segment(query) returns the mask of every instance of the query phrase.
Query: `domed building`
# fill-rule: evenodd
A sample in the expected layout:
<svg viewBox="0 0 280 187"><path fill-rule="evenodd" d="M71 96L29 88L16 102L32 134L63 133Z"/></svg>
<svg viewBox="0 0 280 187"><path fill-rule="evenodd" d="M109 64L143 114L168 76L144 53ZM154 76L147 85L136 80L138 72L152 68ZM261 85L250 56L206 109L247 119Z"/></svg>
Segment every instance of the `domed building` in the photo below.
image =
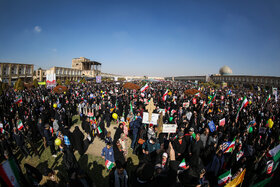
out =
<svg viewBox="0 0 280 187"><path fill-rule="evenodd" d="M231 68L227 66L222 66L224 67L220 68L219 73L222 75L231 75L232 73L232 69Z"/></svg>

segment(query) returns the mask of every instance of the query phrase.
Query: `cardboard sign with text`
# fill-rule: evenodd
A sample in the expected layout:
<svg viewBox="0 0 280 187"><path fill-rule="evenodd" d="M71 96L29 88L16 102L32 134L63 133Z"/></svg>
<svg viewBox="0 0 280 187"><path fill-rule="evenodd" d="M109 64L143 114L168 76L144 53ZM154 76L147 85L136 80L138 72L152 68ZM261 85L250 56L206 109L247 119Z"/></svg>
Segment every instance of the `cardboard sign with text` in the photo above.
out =
<svg viewBox="0 0 280 187"><path fill-rule="evenodd" d="M159 119L159 114L153 113L152 114L151 121L149 121L149 113L148 112L144 112L143 114L143 118L142 123L150 124L157 125L158 117Z"/></svg>
<svg viewBox="0 0 280 187"><path fill-rule="evenodd" d="M177 124L163 124L163 128L162 133L176 133L177 128Z"/></svg>

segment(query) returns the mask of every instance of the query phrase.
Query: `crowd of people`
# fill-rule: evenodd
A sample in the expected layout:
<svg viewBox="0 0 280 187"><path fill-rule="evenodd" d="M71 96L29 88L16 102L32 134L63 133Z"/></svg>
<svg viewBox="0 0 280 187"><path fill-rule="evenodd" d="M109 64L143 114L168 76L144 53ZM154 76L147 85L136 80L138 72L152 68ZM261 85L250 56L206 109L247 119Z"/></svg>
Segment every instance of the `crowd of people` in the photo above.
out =
<svg viewBox="0 0 280 187"><path fill-rule="evenodd" d="M28 164L24 165L26 174L21 183L38 186L58 186L62 184L70 186L78 185L83 186L91 186L99 181L92 181L78 163L75 156L74 151L83 156L87 148L85 140L90 144L98 138L107 143L100 154L109 173L109 185L113 187L163 186L211 186L224 185L240 178L245 175L241 181L244 186L249 186L271 177L278 171L280 135L279 125L280 119L278 98L269 91L263 91L244 89L220 88L216 89L186 82L151 82L147 84L145 89L137 90L124 89L122 84L107 82L101 83L71 84L66 92L56 94L53 90L42 87L17 91L10 89L4 91L0 98L0 127L1 131L0 146L0 152L2 160L13 159L17 161L15 151L19 150L24 157L40 155L39 151L40 141L45 149L50 149L53 158L59 153L64 155L62 163L67 173L65 178L60 178L57 170L46 167L43 172ZM159 114L157 124L143 123L143 114L152 98L155 106L153 113ZM139 158L139 163L132 172L127 170L127 161L129 157L129 150ZM82 122L81 126L75 126L73 132L70 131L73 115L79 115ZM168 133L163 132L163 124L177 124L176 132ZM110 132L109 127L117 123L116 133ZM199 91L192 95L185 93L189 89L196 89ZM6 181L0 177L0 181L3 185Z"/></svg>

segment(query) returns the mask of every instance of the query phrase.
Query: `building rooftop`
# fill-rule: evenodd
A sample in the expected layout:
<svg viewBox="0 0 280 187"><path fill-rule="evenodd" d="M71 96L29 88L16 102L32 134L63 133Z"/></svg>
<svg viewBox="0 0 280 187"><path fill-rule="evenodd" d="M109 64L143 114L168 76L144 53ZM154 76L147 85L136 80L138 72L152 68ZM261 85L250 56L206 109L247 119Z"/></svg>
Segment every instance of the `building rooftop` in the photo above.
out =
<svg viewBox="0 0 280 187"><path fill-rule="evenodd" d="M18 63L6 62L0 62L0 64L11 64L24 65L35 65L33 64L28 64L24 63L26 64L22 63Z"/></svg>

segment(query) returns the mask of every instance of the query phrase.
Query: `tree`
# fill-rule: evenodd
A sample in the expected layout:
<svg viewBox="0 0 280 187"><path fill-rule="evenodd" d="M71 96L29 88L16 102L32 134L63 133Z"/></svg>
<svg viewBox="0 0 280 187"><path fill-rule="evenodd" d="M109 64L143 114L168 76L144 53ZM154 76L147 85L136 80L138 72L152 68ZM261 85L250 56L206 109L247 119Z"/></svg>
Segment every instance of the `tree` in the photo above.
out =
<svg viewBox="0 0 280 187"><path fill-rule="evenodd" d="M36 89L39 85L38 84L38 80L36 79L34 79L33 81L33 85Z"/></svg>
<svg viewBox="0 0 280 187"><path fill-rule="evenodd" d="M122 82L126 80L125 78L121 77L117 79L119 80L118 81Z"/></svg>
<svg viewBox="0 0 280 187"><path fill-rule="evenodd" d="M3 83L1 81L0 84L0 95L2 95L3 88L2 87Z"/></svg>
<svg viewBox="0 0 280 187"><path fill-rule="evenodd" d="M24 90L24 81L23 83L22 79L18 79L15 84L15 88L17 91L21 91Z"/></svg>
<svg viewBox="0 0 280 187"><path fill-rule="evenodd" d="M81 84L85 84L86 82L85 78L83 77L80 81Z"/></svg>
<svg viewBox="0 0 280 187"><path fill-rule="evenodd" d="M66 86L70 85L70 81L67 79L66 78L65 84Z"/></svg>
<svg viewBox="0 0 280 187"><path fill-rule="evenodd" d="M57 85L62 85L62 83L60 79L59 79L56 81Z"/></svg>

